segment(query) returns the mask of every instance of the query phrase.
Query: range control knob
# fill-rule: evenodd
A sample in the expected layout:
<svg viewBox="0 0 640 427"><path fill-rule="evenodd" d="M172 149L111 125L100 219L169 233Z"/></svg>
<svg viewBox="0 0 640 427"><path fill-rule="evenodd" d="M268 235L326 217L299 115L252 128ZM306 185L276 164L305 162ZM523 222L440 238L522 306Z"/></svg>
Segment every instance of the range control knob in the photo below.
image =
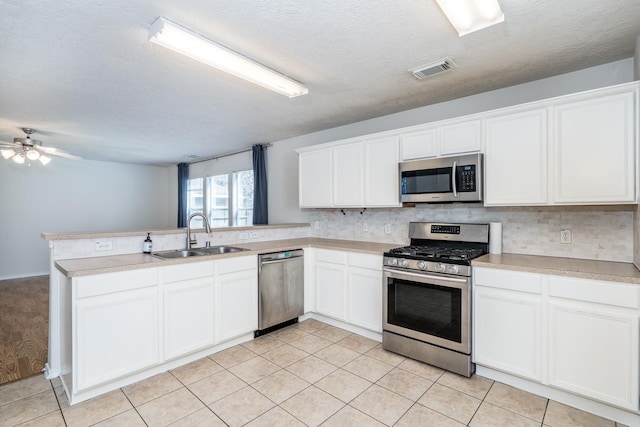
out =
<svg viewBox="0 0 640 427"><path fill-rule="evenodd" d="M419 261L417 264L418 269L423 270L425 270L427 267L427 263L424 261Z"/></svg>
<svg viewBox="0 0 640 427"><path fill-rule="evenodd" d="M393 266L397 265L398 264L398 260L395 258L390 258L387 260L387 264Z"/></svg>
<svg viewBox="0 0 640 427"><path fill-rule="evenodd" d="M406 259L402 259L400 262L400 266L405 268L409 266L409 261Z"/></svg>
<svg viewBox="0 0 640 427"><path fill-rule="evenodd" d="M446 265L442 263L441 263L437 265L436 270L439 272L446 272Z"/></svg>
<svg viewBox="0 0 640 427"><path fill-rule="evenodd" d="M456 265L452 265L447 268L447 272L453 274L457 274L459 271L459 267Z"/></svg>

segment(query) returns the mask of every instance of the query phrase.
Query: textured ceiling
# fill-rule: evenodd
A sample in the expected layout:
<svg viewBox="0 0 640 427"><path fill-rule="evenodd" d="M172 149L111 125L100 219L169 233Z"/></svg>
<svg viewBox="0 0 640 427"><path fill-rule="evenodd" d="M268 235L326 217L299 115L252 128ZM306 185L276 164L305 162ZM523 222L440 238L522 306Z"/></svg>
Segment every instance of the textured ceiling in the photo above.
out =
<svg viewBox="0 0 640 427"><path fill-rule="evenodd" d="M637 0L500 0L506 22L460 38L433 0L325 0L321 1L191 0L46 0L34 1L0 0L0 142L23 136L20 127L36 127L39 140L88 159L146 164L174 164L186 160L186 154L207 157L384 115L593 66L633 56L636 38L640 32L640 7ZM148 27L159 16L164 16L230 47L309 86L309 95L290 99L217 71L148 42ZM405 70L447 56L457 64L459 68L418 82Z"/></svg>

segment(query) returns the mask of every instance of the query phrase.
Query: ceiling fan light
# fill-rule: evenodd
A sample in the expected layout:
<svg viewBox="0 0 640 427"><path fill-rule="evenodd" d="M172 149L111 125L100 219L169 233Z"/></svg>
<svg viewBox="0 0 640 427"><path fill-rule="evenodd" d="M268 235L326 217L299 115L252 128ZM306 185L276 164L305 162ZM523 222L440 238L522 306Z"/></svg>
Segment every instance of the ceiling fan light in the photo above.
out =
<svg viewBox="0 0 640 427"><path fill-rule="evenodd" d="M48 157L43 155L40 155L38 160L43 164L41 165L47 165L51 160L52 159Z"/></svg>
<svg viewBox="0 0 640 427"><path fill-rule="evenodd" d="M463 36L499 23L504 22L504 15L497 0L436 0L440 7L460 36Z"/></svg>
<svg viewBox="0 0 640 427"><path fill-rule="evenodd" d="M26 157L30 160L35 160L39 159L40 155L38 151L33 150L29 150L28 152L27 150Z"/></svg>
<svg viewBox="0 0 640 427"><path fill-rule="evenodd" d="M4 159L9 159L16 155L16 153L14 150L8 149L2 149L0 152L1 154Z"/></svg>
<svg viewBox="0 0 640 427"><path fill-rule="evenodd" d="M149 40L154 43L179 53L230 74L291 98L307 94L308 90L305 86L269 68L179 25L163 17L159 17L150 27Z"/></svg>
<svg viewBox="0 0 640 427"><path fill-rule="evenodd" d="M26 158L24 154L22 153L20 153L11 158L11 160L17 164L24 164Z"/></svg>

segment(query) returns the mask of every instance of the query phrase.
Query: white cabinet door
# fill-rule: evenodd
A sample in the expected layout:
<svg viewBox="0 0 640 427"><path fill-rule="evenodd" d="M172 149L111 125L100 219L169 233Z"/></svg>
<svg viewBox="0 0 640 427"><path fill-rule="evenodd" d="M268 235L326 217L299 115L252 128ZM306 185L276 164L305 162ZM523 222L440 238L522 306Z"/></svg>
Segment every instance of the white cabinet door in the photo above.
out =
<svg viewBox="0 0 640 427"><path fill-rule="evenodd" d="M608 309L604 306L596 307L586 304L552 301L549 308L550 314L549 330L550 334L549 353L550 375L549 382L553 385L592 398L636 411L638 410L638 391L639 387L638 356L639 341L638 314L626 314Z"/></svg>
<svg viewBox="0 0 640 427"><path fill-rule="evenodd" d="M299 206L308 208L317 207L332 207L332 169L331 148L324 148L317 150L299 153Z"/></svg>
<svg viewBox="0 0 640 427"><path fill-rule="evenodd" d="M316 248L304 248L304 312L307 313L316 311L316 289L315 278L316 274L315 270L316 260Z"/></svg>
<svg viewBox="0 0 640 427"><path fill-rule="evenodd" d="M363 191L363 180L364 176L362 148L362 142L356 142L335 146L332 153L333 157L333 205L343 207L358 207L363 206L364 202Z"/></svg>
<svg viewBox="0 0 640 427"><path fill-rule="evenodd" d="M382 273L381 269L376 270L350 266L348 272L348 291L349 311L349 323L378 332L382 332Z"/></svg>
<svg viewBox="0 0 640 427"><path fill-rule="evenodd" d="M547 178L548 174L547 161L547 110L544 108L520 112L488 118L485 123L485 205L535 205L548 203L547 188Z"/></svg>
<svg viewBox="0 0 640 427"><path fill-rule="evenodd" d="M402 143L401 147L402 151L402 160L404 161L423 158L436 157L438 154L438 135L436 127L426 127L426 128L404 133L402 135Z"/></svg>
<svg viewBox="0 0 640 427"><path fill-rule="evenodd" d="M635 128L637 120L634 103L635 93L624 93L553 106L555 127L554 140L554 202L566 204L571 203L635 203Z"/></svg>
<svg viewBox="0 0 640 427"><path fill-rule="evenodd" d="M164 286L163 292L164 300L163 331L164 335L164 359L170 359L190 353L214 344L214 281L213 277L172 283Z"/></svg>
<svg viewBox="0 0 640 427"><path fill-rule="evenodd" d="M541 296L531 294L474 286L473 304L474 358L476 363L516 375L537 381L542 381L542 373L541 360L542 355L541 312Z"/></svg>
<svg viewBox="0 0 640 427"><path fill-rule="evenodd" d="M364 153L364 206L371 207L400 206L400 202L399 189L400 185L399 176L399 136L391 136L387 137L367 140L363 143ZM351 163L355 162L353 159Z"/></svg>
<svg viewBox="0 0 640 427"><path fill-rule="evenodd" d="M253 269L218 275L216 279L215 306L216 342L220 342L252 332L258 329L258 298L257 269Z"/></svg>
<svg viewBox="0 0 640 427"><path fill-rule="evenodd" d="M146 288L120 292L81 299L76 302L73 324L75 331L74 335L73 370L74 392L82 390L141 370L159 364L159 335L158 288L155 286Z"/></svg>
<svg viewBox="0 0 640 427"><path fill-rule="evenodd" d="M478 152L481 148L481 121L478 119L453 123L439 127L440 155L444 156L448 155L473 152Z"/></svg>
<svg viewBox="0 0 640 427"><path fill-rule="evenodd" d="M347 321L346 304L346 265L322 262L318 261L315 268L316 276L316 311L321 314L341 320Z"/></svg>

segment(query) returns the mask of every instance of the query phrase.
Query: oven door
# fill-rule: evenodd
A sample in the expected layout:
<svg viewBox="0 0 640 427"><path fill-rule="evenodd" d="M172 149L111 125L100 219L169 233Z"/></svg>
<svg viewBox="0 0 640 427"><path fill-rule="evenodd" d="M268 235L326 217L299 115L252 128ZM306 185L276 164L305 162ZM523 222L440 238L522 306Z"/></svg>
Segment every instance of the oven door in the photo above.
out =
<svg viewBox="0 0 640 427"><path fill-rule="evenodd" d="M383 300L383 326L384 330L466 354L471 352L470 292L471 288L471 279L466 277L456 277L426 273L415 273L384 267L383 272L384 283Z"/></svg>

